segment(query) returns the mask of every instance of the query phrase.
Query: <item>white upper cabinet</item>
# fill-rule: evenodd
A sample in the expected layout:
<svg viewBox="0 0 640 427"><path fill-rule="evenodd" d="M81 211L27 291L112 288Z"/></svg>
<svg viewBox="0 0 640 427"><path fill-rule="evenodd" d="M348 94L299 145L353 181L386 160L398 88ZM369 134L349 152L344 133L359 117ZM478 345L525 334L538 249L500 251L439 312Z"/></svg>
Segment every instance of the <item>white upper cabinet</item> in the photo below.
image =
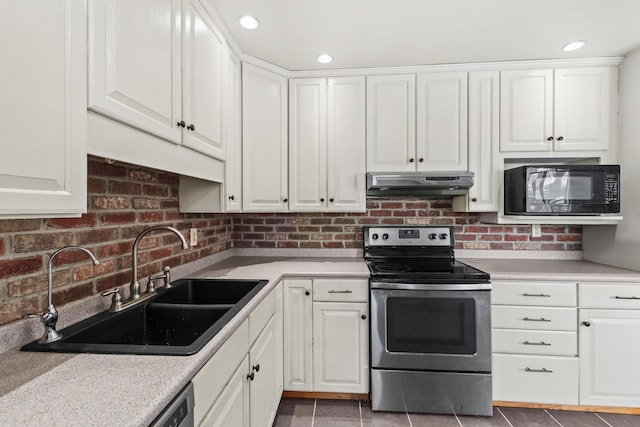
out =
<svg viewBox="0 0 640 427"><path fill-rule="evenodd" d="M0 161L0 218L78 216L86 210L86 3L67 0L42 2L11 1L2 3L0 17L0 35L3 41L0 47L0 55L3 59L0 104L0 133L3 139Z"/></svg>
<svg viewBox="0 0 640 427"><path fill-rule="evenodd" d="M203 5L198 0L141 0L137 1L115 0L97 0L90 3L89 24L89 109L176 144L180 144L212 157L224 160L224 145L222 137L222 62L224 42Z"/></svg>
<svg viewBox="0 0 640 427"><path fill-rule="evenodd" d="M417 129L415 165L418 171L444 171L467 170L467 72L442 72L440 73L422 73L417 75Z"/></svg>
<svg viewBox="0 0 640 427"><path fill-rule="evenodd" d="M393 172L414 171L416 158L416 134L415 75L410 74L394 75L371 76L367 77L367 161L366 170L372 172Z"/></svg>
<svg viewBox="0 0 640 427"><path fill-rule="evenodd" d="M227 83L223 89L225 112L224 116L225 120L223 128L226 147L225 178L225 203L227 212L237 212L242 210L242 110L241 97L242 85L241 63L239 58L227 45L226 52L225 76L223 80Z"/></svg>
<svg viewBox="0 0 640 427"><path fill-rule="evenodd" d="M608 67L585 68L522 70L501 71L501 127L500 152L587 151L600 151L609 149L611 108L610 87L612 69Z"/></svg>
<svg viewBox="0 0 640 427"><path fill-rule="evenodd" d="M291 211L364 211L366 202L365 189L365 77L326 78L294 79L290 80L289 97L289 156Z"/></svg>
<svg viewBox="0 0 640 427"><path fill-rule="evenodd" d="M287 79L273 72L245 63L242 67L242 92L243 112L242 123L243 135L242 140L243 164L242 197L243 211L279 212L288 210L287 163Z"/></svg>

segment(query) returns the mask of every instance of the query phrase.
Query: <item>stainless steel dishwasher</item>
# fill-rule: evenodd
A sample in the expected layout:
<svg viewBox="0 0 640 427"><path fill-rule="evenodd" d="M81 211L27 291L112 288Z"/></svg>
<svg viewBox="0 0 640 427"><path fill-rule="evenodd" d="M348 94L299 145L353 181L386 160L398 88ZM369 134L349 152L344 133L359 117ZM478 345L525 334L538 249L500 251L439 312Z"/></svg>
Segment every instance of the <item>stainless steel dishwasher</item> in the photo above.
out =
<svg viewBox="0 0 640 427"><path fill-rule="evenodd" d="M194 427L194 415L193 411L194 407L194 393L192 383L189 383L164 410L159 416L151 425L153 427Z"/></svg>

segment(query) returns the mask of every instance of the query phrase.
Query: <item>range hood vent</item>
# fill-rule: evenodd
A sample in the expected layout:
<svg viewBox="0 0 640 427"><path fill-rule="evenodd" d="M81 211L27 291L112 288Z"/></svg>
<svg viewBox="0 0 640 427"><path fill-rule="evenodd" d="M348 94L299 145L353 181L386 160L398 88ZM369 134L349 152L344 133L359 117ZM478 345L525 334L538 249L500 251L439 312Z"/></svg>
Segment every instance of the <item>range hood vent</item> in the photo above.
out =
<svg viewBox="0 0 640 427"><path fill-rule="evenodd" d="M446 196L465 195L473 184L474 172L466 172L456 171L454 172L420 172L398 173L367 173L367 189L366 193L367 197L415 197Z"/></svg>

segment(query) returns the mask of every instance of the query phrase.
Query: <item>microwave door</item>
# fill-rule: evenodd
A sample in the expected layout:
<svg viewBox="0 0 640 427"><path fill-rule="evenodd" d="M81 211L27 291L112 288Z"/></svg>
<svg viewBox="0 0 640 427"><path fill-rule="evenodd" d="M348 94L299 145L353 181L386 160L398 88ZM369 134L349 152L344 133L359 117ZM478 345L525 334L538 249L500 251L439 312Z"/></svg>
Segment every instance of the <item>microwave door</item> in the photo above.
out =
<svg viewBox="0 0 640 427"><path fill-rule="evenodd" d="M527 203L528 206L527 211L532 212L546 213L547 212L553 212L553 209L548 199L546 194L548 190L547 186L548 182L547 171L539 171L541 172L532 173L529 177L529 181L531 185L531 192L528 198Z"/></svg>

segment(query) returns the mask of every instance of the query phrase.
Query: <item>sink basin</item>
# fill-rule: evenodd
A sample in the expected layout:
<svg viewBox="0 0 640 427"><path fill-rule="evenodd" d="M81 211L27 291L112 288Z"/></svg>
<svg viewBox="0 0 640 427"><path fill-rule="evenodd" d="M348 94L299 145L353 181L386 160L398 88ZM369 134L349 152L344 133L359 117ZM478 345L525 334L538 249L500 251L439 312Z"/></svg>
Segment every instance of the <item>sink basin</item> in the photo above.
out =
<svg viewBox="0 0 640 427"><path fill-rule="evenodd" d="M129 354L189 355L197 352L266 284L266 280L182 279L172 283L172 289L160 289L154 297L117 313L103 312L60 331L64 337L59 341L48 344L41 344L36 341L21 347L25 351L46 351L53 352Z"/></svg>

